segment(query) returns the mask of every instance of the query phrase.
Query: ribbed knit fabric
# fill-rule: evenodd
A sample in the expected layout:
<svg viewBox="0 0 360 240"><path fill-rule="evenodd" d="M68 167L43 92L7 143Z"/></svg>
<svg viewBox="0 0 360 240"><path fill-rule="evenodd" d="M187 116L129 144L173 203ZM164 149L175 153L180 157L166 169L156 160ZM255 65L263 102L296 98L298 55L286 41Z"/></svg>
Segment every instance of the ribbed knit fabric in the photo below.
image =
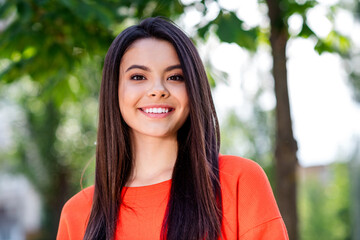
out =
<svg viewBox="0 0 360 240"><path fill-rule="evenodd" d="M288 240L287 232L273 195L269 182L262 168L256 163L250 160L234 156L220 155L219 159L220 177L223 205L223 213L222 238L230 240L234 239L249 240L259 239L274 240ZM123 191L124 198L119 213L119 219L116 232L116 240L124 239L139 240L160 239L160 233L168 199L171 185L171 180L147 186L137 187L126 187ZM93 186L83 190L70 199L65 205L62 211L58 232L57 240L82 240L84 235L91 208L94 187Z"/></svg>

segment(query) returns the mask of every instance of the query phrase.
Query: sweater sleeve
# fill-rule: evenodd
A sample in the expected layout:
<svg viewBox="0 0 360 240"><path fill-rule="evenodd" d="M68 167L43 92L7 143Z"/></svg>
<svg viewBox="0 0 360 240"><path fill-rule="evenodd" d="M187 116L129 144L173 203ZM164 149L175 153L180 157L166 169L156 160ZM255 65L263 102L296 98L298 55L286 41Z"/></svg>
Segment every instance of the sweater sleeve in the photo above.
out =
<svg viewBox="0 0 360 240"><path fill-rule="evenodd" d="M238 179L238 219L242 226L239 226L238 239L245 240L255 239L259 240L263 239L270 240L288 240L287 231L280 213L271 188L270 184L266 175L262 168L255 162L248 160L246 167Z"/></svg>
<svg viewBox="0 0 360 240"><path fill-rule="evenodd" d="M259 225L249 230L241 236L240 235L239 239L244 240L251 240L255 239L260 240L288 240L288 236L287 233L286 228L282 219L283 218L276 218L269 221Z"/></svg>

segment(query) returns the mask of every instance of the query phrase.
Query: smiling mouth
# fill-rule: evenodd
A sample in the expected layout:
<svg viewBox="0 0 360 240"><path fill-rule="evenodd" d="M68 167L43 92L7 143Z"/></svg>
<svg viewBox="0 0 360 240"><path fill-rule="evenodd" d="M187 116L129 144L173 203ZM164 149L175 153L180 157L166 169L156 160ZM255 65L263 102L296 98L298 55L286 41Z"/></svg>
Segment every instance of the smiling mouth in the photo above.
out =
<svg viewBox="0 0 360 240"><path fill-rule="evenodd" d="M146 113L155 114L162 114L171 112L175 109L174 108L160 107L158 108L140 108L140 110Z"/></svg>

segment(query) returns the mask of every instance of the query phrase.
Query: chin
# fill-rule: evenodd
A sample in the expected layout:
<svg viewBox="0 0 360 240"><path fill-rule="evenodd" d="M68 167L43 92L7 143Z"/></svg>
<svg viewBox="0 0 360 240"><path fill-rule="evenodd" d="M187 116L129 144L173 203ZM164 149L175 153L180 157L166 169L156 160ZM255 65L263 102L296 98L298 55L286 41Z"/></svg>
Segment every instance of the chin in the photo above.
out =
<svg viewBox="0 0 360 240"><path fill-rule="evenodd" d="M143 134L151 137L164 138L172 137L170 136L176 137L176 134L172 133L165 132L163 133L155 132L157 133L152 132L150 133L145 133Z"/></svg>
<svg viewBox="0 0 360 240"><path fill-rule="evenodd" d="M150 129L152 130L147 129L147 130L143 131L145 130L135 131L138 135L141 135L151 137L164 138L171 137L171 136L175 137L177 136L176 132L163 129Z"/></svg>

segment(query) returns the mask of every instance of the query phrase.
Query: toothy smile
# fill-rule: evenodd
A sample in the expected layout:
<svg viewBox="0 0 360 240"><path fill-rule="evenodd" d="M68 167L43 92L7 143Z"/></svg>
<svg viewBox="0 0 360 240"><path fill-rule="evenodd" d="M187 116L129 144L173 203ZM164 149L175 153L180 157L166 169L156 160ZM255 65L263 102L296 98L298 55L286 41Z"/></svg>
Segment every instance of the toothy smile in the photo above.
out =
<svg viewBox="0 0 360 240"><path fill-rule="evenodd" d="M161 114L170 112L174 109L172 108L162 108L158 107L160 108L141 108L142 111L146 113L150 113Z"/></svg>

